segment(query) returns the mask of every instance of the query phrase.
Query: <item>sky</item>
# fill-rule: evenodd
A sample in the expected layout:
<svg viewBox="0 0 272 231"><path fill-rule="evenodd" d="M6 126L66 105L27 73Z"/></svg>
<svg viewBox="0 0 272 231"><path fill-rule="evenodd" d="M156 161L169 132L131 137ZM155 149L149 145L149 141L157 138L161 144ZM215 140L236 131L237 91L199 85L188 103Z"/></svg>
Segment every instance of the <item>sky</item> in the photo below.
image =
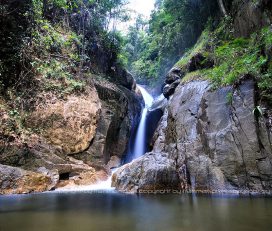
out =
<svg viewBox="0 0 272 231"><path fill-rule="evenodd" d="M130 0L128 6L128 8L130 8L134 10L138 13L145 15L147 17L149 16L151 12L154 7L155 0Z"/></svg>
<svg viewBox="0 0 272 231"><path fill-rule="evenodd" d="M136 14L131 14L131 20L128 21L124 23L119 23L116 28L120 31L126 33L129 26L130 25L134 24L137 14L141 14L145 16L148 19L154 7L155 0L128 0L129 4L125 6L128 8L128 9L136 11Z"/></svg>

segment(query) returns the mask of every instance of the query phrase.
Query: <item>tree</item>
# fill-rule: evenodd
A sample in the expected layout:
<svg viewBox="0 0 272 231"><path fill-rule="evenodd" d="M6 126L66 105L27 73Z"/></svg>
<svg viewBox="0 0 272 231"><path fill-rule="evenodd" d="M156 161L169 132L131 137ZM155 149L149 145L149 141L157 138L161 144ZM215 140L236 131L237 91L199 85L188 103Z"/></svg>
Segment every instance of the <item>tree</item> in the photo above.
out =
<svg viewBox="0 0 272 231"><path fill-rule="evenodd" d="M136 31L138 31L137 24L130 28L129 33L130 40L137 40L137 46L130 42L129 49L133 48L133 54L129 56L128 63L128 67L132 73L134 73L138 79L142 81L146 78L148 82L154 82L160 79L163 79L166 73L169 69L184 53L186 49L190 47L194 44L201 33L207 22L210 17L216 17L219 10L217 1L207 0L157 0L155 4L155 8L148 23L144 37L144 39L139 39L140 33L137 35Z"/></svg>

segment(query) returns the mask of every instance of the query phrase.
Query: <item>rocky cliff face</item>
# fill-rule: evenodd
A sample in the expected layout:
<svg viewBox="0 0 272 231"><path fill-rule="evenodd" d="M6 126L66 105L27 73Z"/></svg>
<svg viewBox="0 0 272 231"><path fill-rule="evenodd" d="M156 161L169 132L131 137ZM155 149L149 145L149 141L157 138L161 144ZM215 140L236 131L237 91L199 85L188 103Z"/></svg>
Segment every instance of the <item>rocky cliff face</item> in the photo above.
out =
<svg viewBox="0 0 272 231"><path fill-rule="evenodd" d="M122 86L111 83L101 79L95 82L95 86L97 90L99 98L101 102L101 107L100 116L95 136L92 141L90 147L83 152L76 155L76 157L90 163L94 166L106 164L111 160L115 160L114 165L112 161L108 167L118 167L121 163L121 159L127 150L131 131L134 121L138 121L140 117L142 99L140 95L136 93L135 88L132 91Z"/></svg>
<svg viewBox="0 0 272 231"><path fill-rule="evenodd" d="M134 78L120 64L117 58L119 46L108 31L104 30L103 22L106 18L104 13L93 25L92 18L99 14L100 7L94 8L93 4L74 5L68 13L62 10L72 6L66 2L58 3L45 1L41 2L11 0L13 1L1 1L1 27L5 33L1 33L0 78L0 193L24 193L49 190L63 186L88 185L107 178L111 167L118 166L126 150L133 123L138 120L141 109L141 98L136 92L136 84ZM85 28L82 31L82 22ZM88 7L93 9L91 13Z"/></svg>
<svg viewBox="0 0 272 231"><path fill-rule="evenodd" d="M231 8L230 6L230 11L234 20L234 34L238 37L242 36L247 37L251 35L252 33L257 31L258 29L271 24L272 22L272 4L270 0L245 1L237 0L229 0L226 2L230 2Z"/></svg>
<svg viewBox="0 0 272 231"><path fill-rule="evenodd" d="M236 41L249 39L256 35L259 40L255 43L257 48L256 53L265 54L265 65L261 65L256 73L247 68L241 73L241 68L245 66L246 62L236 68L235 67L241 54L227 57L222 56L215 58L218 44L228 44L226 37L216 42L217 36L205 45L204 40L200 38L199 42L167 73L163 92L164 96L169 99L168 104L154 137L153 151L120 168L113 177L113 184L118 190L128 192L146 192L143 190L199 190L203 192L238 191L271 193L272 182L271 111L271 106L269 102L271 95L270 68L271 64L271 43L264 42L261 46L262 31L270 31L271 17L271 1L263 0L253 1L227 0L222 2L226 6L230 29L225 29L224 34L232 33L231 40L235 37L239 37ZM232 81L219 82L226 77L228 70L232 75ZM267 82L263 84L264 73L270 78ZM255 52L248 50L247 56L252 57ZM227 54L232 48L224 49ZM268 87L269 91L265 90L262 85ZM263 41L271 40L271 34L268 38ZM230 63L219 63L224 60ZM214 55L207 55L210 51ZM229 67L223 70L222 66ZM261 59L257 56L256 61Z"/></svg>
<svg viewBox="0 0 272 231"><path fill-rule="evenodd" d="M113 177L113 184L119 191L134 192L140 192L144 190L168 189L172 190L185 189L208 191L233 190L259 191L272 189L272 174L271 125L265 110L262 114L256 113L257 102L255 85L252 80L245 80L235 87L226 87L213 91L208 81L195 81L184 84L178 86L165 111L155 136L153 151L119 169Z"/></svg>
<svg viewBox="0 0 272 231"><path fill-rule="evenodd" d="M42 92L37 95L38 99L30 111L20 110L17 117L12 115L8 106L8 101L1 100L0 151L0 193L26 193L36 191L43 191L65 186L84 185L93 184L100 180L106 180L110 168L120 164L120 160L125 153L128 143L129 135L132 128L133 121L138 119L141 108L141 97L136 94L135 87L130 86L130 90L120 85L102 79L91 81L82 93L70 94L61 98L54 94ZM106 164L111 160L110 165Z"/></svg>

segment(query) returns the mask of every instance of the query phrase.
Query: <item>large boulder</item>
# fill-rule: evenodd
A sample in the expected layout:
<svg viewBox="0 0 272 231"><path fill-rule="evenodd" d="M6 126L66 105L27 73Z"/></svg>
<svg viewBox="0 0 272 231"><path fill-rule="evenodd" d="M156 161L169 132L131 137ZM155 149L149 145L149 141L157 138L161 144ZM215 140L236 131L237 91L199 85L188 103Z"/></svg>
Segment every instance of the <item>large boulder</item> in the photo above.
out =
<svg viewBox="0 0 272 231"><path fill-rule="evenodd" d="M10 110L6 101L0 98L0 102L2 106L0 109L0 163L4 165L16 167L22 172L22 176L25 171L32 172L34 176L41 174L47 177L51 182L48 187L38 187L37 191L44 191L61 187L75 187L79 185L90 185L102 180L106 180L110 173L109 169L118 166L127 148L132 127L139 119L142 101L141 97L134 91L129 90L123 86L117 85L106 80L97 81L93 80L86 84L85 91L80 93L73 93L60 98L52 93L41 92L37 97L31 109L26 114L26 111L19 111L20 118L23 122L23 127L15 116L11 116ZM5 193L15 193L36 191L15 189L20 186L16 184L5 185ZM8 179L8 174L3 171L2 178Z"/></svg>
<svg viewBox="0 0 272 231"><path fill-rule="evenodd" d="M168 84L170 84L176 81L177 80L181 79L185 74L179 67L173 67L167 74L165 79L165 83Z"/></svg>
<svg viewBox="0 0 272 231"><path fill-rule="evenodd" d="M101 105L98 95L95 89L87 89L85 93L80 95L69 95L66 99L62 100L56 98L52 95L49 94L45 96L45 100L43 104L39 104L35 107L34 111L28 114L25 119L25 126L30 128L40 133L47 141L47 143L51 144L59 148L61 155L71 154L81 152L88 148L91 141L94 137L98 122Z"/></svg>
<svg viewBox="0 0 272 231"><path fill-rule="evenodd" d="M120 191L135 193L139 192L140 193L146 190L177 190L181 189L180 181L179 176L175 168L175 158L170 158L167 153L147 153L143 156L130 163L125 165L120 168L113 174L112 181L112 186L117 188Z"/></svg>
<svg viewBox="0 0 272 231"><path fill-rule="evenodd" d="M12 167L7 165L19 166L21 168L15 168L17 173L25 179L24 174L27 173L26 178L30 176L29 180L41 174L51 180L44 187L37 185L37 189L35 189L35 184L31 185L33 187L27 191L26 189L22 190L19 188L21 187L18 183L5 184L4 193L26 193L34 191L45 191L66 186L73 187L80 185L87 185L94 184L99 181L107 179L109 172L101 165L100 169L98 170L81 161L68 156L64 158L58 155L59 151L52 146L47 144L43 139L34 140L28 139L24 147L23 156L21 149L21 144L15 143L10 143L6 148L5 145L2 151L4 155L0 155L0 162L6 164L4 169L1 173L2 178L7 180L9 179L10 171L3 171L6 170L12 169ZM21 183L21 178L18 178ZM17 175L16 180L17 182Z"/></svg>
<svg viewBox="0 0 272 231"><path fill-rule="evenodd" d="M34 172L30 171L26 171L19 168L3 165L0 164L0 194L22 193L39 192L49 190L55 185L52 185L51 178L41 173Z"/></svg>
<svg viewBox="0 0 272 231"><path fill-rule="evenodd" d="M163 95L167 98L168 98L172 95L173 95L177 86L179 85L180 81L178 78L177 80L170 84L166 84L163 89Z"/></svg>
<svg viewBox="0 0 272 231"><path fill-rule="evenodd" d="M95 167L106 165L113 155L121 159L128 148L130 134L133 126L134 122L139 120L141 110L142 98L136 94L136 92L128 90L128 89L100 79L95 82L95 86L97 90L99 98L101 102L101 108L100 117L94 138L88 149L81 153L75 155L75 157L84 161Z"/></svg>
<svg viewBox="0 0 272 231"><path fill-rule="evenodd" d="M118 65L111 68L112 72L112 73L111 77L113 81L117 84L122 86L128 89L129 90L135 90L136 86L136 82L131 73L130 73L125 69L124 69Z"/></svg>

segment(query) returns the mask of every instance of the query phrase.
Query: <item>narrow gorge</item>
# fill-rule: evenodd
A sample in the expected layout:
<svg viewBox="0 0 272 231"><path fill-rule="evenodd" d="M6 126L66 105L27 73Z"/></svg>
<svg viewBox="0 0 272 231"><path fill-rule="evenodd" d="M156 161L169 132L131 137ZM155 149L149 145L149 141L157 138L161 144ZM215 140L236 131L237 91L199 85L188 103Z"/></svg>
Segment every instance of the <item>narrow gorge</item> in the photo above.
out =
<svg viewBox="0 0 272 231"><path fill-rule="evenodd" d="M162 230L207 231L229 230L240 231L266 231L271 229L272 203L271 199L272 191L272 0L40 0L0 0L0 208L0 231L36 230L69 231L105 230L158 231Z"/></svg>
<svg viewBox="0 0 272 231"><path fill-rule="evenodd" d="M63 14L50 6L44 16L39 16L38 6L32 5L30 1L17 6L15 1L3 4L4 10L20 7L20 13L9 13L10 19L2 22L4 26L11 25L16 28L19 19L22 27L27 32L31 26L23 14L35 6L37 17L45 17L44 22L37 18L36 26L40 31L33 36L29 54L22 50L26 56L32 55L32 69L26 73L26 79L21 79L17 83L9 73L9 62L13 62L12 53L16 45L8 41L14 37L23 44L23 38L7 27L2 42L6 46L3 52L12 56L3 60L3 93L1 97L1 153L0 158L1 185L0 189L2 194L46 191L64 187L68 189L78 186L95 184L108 179L113 169L123 166L114 173L112 185L119 191L136 193L145 190L173 190L213 192L226 191L269 193L271 189L272 172L270 89L269 82L271 67L271 28L266 26L271 20L270 4L262 0L258 6L249 2L239 7L239 12L231 13L236 1L231 5L227 5L233 19L234 37L226 41L220 38L222 31L229 26L229 22L223 22L214 29L204 29L195 46L185 53L182 57L166 75L162 89L146 87L158 96L154 101L144 88L138 85L132 75L118 61L116 51L109 50L98 35L91 31L83 35L90 45L86 52L90 58L77 64L76 57L69 60L62 58L77 51L78 41L74 31L82 22L78 20L87 8L68 16L69 24L60 25L57 18L51 19L50 13ZM250 34L258 33L259 24L263 26L259 40ZM231 85L226 83L232 80L236 71L239 77ZM42 54L34 53L42 46L47 47ZM261 42L260 46L251 51L248 47ZM229 61L238 55L242 56L233 63ZM52 39L52 44L47 48L48 39ZM86 71L79 69L82 62ZM88 30L96 27L91 23ZM54 50L58 44L60 50ZM245 21L251 18L251 22Z"/></svg>

